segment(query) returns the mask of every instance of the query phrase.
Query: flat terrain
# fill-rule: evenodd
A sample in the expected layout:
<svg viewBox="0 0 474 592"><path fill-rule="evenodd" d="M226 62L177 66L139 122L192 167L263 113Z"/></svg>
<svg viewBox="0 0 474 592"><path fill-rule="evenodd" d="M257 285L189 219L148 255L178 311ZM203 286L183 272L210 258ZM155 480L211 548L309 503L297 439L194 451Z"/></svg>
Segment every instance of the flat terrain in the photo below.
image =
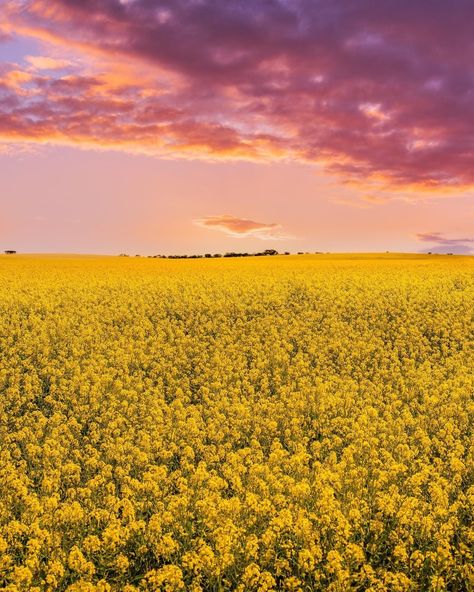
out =
<svg viewBox="0 0 474 592"><path fill-rule="evenodd" d="M403 255L325 255L179 261L141 258L1 255L0 261L0 591L227 591L465 591L473 589L474 503L474 257Z"/></svg>

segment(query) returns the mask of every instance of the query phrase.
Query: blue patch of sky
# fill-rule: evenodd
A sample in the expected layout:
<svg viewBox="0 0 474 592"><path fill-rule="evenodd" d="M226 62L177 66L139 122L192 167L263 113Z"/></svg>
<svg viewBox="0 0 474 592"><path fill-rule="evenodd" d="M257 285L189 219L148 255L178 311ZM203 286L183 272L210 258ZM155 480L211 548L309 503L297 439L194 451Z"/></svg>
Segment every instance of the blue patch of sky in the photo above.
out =
<svg viewBox="0 0 474 592"><path fill-rule="evenodd" d="M14 35L2 39L0 43L0 62L6 62L26 65L24 57L30 55L41 55L44 53L41 48L41 42L30 38L12 34Z"/></svg>

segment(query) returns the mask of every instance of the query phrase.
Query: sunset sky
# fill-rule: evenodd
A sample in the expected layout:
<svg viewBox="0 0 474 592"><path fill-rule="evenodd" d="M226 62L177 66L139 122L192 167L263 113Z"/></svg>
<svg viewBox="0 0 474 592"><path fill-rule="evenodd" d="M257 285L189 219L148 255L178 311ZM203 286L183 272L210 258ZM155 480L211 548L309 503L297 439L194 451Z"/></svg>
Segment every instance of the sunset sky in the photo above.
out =
<svg viewBox="0 0 474 592"><path fill-rule="evenodd" d="M470 0L0 0L0 248L29 252L112 253L200 253L232 250L351 251L474 252L474 20Z"/></svg>

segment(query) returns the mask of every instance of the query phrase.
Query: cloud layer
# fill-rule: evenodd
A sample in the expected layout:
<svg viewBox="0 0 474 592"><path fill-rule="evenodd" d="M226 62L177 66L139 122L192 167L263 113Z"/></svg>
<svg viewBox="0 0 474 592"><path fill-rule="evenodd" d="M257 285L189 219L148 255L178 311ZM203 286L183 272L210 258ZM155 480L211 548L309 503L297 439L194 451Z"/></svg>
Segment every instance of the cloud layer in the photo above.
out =
<svg viewBox="0 0 474 592"><path fill-rule="evenodd" d="M451 188L474 186L474 70L472 64L474 33L471 1L411 0L254 0L250 2L220 2L216 0L63 0L5 0L1 28L5 37L13 30L74 53L80 59L70 67L53 56L29 56L25 64L3 63L0 87L0 136L5 141L73 143L199 157L268 159L291 158L320 164L344 179L366 183L370 180L394 187Z"/></svg>
<svg viewBox="0 0 474 592"><path fill-rule="evenodd" d="M442 233L436 232L431 233L419 233L416 235L418 240L432 244L433 246L429 248L429 251L435 253L445 253L449 252L457 254L471 254L474 250L474 238L458 238L454 239L445 237Z"/></svg>
<svg viewBox="0 0 474 592"><path fill-rule="evenodd" d="M195 223L200 226L220 231L230 236L239 238L250 237L266 240L281 240L289 237L282 234L281 229L281 225L274 223L263 223L244 218L240 218L229 215L221 215L217 216L208 216L195 220Z"/></svg>

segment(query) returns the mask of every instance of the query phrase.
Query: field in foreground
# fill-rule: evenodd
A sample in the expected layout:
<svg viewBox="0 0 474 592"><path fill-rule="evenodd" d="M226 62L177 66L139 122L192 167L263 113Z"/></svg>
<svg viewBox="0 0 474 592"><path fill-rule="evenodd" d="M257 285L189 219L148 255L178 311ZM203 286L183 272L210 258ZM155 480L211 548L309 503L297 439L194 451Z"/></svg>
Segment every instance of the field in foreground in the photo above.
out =
<svg viewBox="0 0 474 592"><path fill-rule="evenodd" d="M180 261L146 259L0 256L0 590L9 591L250 591L473 591L474 477L474 258L413 256L322 256Z"/></svg>

